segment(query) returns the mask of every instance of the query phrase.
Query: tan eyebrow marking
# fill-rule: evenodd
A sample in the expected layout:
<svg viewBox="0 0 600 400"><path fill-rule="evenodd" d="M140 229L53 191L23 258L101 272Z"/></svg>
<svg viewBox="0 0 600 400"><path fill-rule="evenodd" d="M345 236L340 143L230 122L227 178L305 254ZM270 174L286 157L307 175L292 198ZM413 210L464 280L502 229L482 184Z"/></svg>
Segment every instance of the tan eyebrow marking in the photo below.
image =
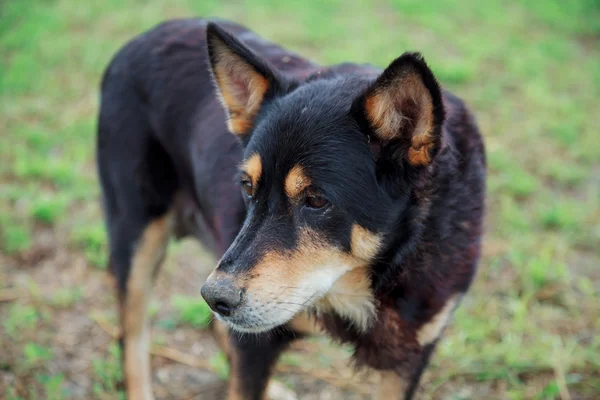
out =
<svg viewBox="0 0 600 400"><path fill-rule="evenodd" d="M262 171L262 162L259 153L253 153L250 157L241 164L240 169L247 174L251 181L254 187L256 186L261 177Z"/></svg>
<svg viewBox="0 0 600 400"><path fill-rule="evenodd" d="M285 179L285 191L288 197L292 199L297 198L300 193L307 187L311 184L310 179L306 176L302 167L297 163L288 173Z"/></svg>

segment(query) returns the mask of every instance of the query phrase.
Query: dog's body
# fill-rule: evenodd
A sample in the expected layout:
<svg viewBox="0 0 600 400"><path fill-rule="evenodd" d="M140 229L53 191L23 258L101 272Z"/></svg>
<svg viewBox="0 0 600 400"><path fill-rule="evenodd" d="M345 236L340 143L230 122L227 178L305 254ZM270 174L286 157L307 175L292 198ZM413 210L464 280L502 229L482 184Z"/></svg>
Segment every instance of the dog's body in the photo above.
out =
<svg viewBox="0 0 600 400"><path fill-rule="evenodd" d="M354 344L356 364L381 370L380 398L411 398L435 344L458 302L470 285L479 257L483 214L485 161L481 136L461 100L440 89L421 58L405 54L384 72L372 66L347 64L323 68L262 39L239 25L223 21L218 24L238 37L239 41L203 19L170 21L134 39L117 54L104 75L98 139L98 160L110 246L110 267L117 280L126 381L129 398L151 399L147 311L152 282L163 258L169 234L195 236L209 246L222 261L201 291L218 316L235 330L255 333L232 335L226 346L231 364L230 399L262 399L272 366L288 342L308 332L314 323L335 338ZM236 181L240 164L245 200Z"/></svg>

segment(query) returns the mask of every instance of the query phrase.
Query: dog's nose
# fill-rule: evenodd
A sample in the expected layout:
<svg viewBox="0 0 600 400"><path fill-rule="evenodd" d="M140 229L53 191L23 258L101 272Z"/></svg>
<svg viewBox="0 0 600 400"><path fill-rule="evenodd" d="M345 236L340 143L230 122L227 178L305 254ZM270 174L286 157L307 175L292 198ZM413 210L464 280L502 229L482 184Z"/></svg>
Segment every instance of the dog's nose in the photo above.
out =
<svg viewBox="0 0 600 400"><path fill-rule="evenodd" d="M230 277L215 276L208 279L201 289L201 294L212 310L224 316L229 316L232 312L241 302L241 290Z"/></svg>

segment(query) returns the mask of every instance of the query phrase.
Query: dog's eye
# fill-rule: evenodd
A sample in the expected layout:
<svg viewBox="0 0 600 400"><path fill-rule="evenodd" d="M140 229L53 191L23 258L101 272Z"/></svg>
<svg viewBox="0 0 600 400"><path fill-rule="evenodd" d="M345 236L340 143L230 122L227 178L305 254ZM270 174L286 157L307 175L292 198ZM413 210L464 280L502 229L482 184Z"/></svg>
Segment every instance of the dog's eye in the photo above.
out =
<svg viewBox="0 0 600 400"><path fill-rule="evenodd" d="M308 195L306 199L305 203L307 207L314 209L319 209L323 208L329 204L328 200L321 196L317 195Z"/></svg>
<svg viewBox="0 0 600 400"><path fill-rule="evenodd" d="M248 197L252 197L254 193L254 188L251 182L246 180L244 181L242 181L242 186L245 193Z"/></svg>

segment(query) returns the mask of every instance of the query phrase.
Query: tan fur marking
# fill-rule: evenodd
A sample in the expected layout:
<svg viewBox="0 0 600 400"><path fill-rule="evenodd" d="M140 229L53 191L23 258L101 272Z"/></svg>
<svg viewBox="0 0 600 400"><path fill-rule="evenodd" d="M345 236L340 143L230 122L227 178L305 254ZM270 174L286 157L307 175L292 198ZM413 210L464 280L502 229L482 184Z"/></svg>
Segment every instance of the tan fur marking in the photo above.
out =
<svg viewBox="0 0 600 400"><path fill-rule="evenodd" d="M303 168L299 165L295 165L288 173L285 180L285 190L288 197L292 199L296 199L303 190L311 184L310 180L305 174Z"/></svg>
<svg viewBox="0 0 600 400"><path fill-rule="evenodd" d="M315 304L318 313L330 311L334 311L339 315L346 318L350 321L361 331L366 331L374 320L376 315L375 300L371 288L371 284L368 267L361 267L348 272L338 279L324 297Z"/></svg>
<svg viewBox="0 0 600 400"><path fill-rule="evenodd" d="M429 137L434 124L433 101L429 92L419 77L415 75L410 75L402 80L401 89L414 103L420 107L420 110L413 136L413 147L418 147L422 145L427 144L432 140Z"/></svg>
<svg viewBox="0 0 600 400"><path fill-rule="evenodd" d="M259 109L265 94L269 88L269 84L266 78L259 74L248 64L225 46L226 45L215 46L215 61L214 76L219 89L219 99L228 113L228 127L231 132L237 135L246 135L253 123L254 118Z"/></svg>
<svg viewBox="0 0 600 400"><path fill-rule="evenodd" d="M431 135L434 125L433 102L430 94L418 76L414 73L409 73L391 83L390 87L378 90L366 99L365 108L368 117L381 139L388 140L398 137L408 123L412 123L413 131L409 133L411 137L411 147L408 154L408 161L414 165L426 165L430 163L430 150L433 145L433 139ZM405 113L407 107L416 108L416 121L411 121Z"/></svg>
<svg viewBox="0 0 600 400"><path fill-rule="evenodd" d="M380 371L380 381L375 398L377 400L401 400L405 398L405 393L407 389L407 381L394 371Z"/></svg>
<svg viewBox="0 0 600 400"><path fill-rule="evenodd" d="M388 140L394 138L396 133L399 131L402 125L402 115L389 108L394 107L392 98L386 93L376 93L366 99L365 106L368 117L372 125L376 128L378 135L381 139Z"/></svg>
<svg viewBox="0 0 600 400"><path fill-rule="evenodd" d="M239 370L239 363L237 359L236 351L231 351L229 355L230 369L231 372L229 378L227 393L227 400L244 400L242 390L242 384L241 379L243 379Z"/></svg>
<svg viewBox="0 0 600 400"><path fill-rule="evenodd" d="M214 319L212 325L212 330L215 340L221 349L227 356L228 358L232 356L230 354L231 350L229 340L229 332L225 323L219 320Z"/></svg>
<svg viewBox="0 0 600 400"><path fill-rule="evenodd" d="M252 126L252 119L245 116L242 118L234 118L230 117L227 121L227 126L230 132L236 135L241 136L245 135L249 131Z"/></svg>
<svg viewBox="0 0 600 400"><path fill-rule="evenodd" d="M305 312L303 312L295 317L289 322L289 326L296 332L301 334L313 336L322 334L322 329L318 326L316 321L312 318Z"/></svg>
<svg viewBox="0 0 600 400"><path fill-rule="evenodd" d="M170 216L167 214L148 225L136 247L131 266L131 274L128 280L125 302L121 309L121 315L125 345L125 376L128 398L134 400L153 400L149 352L150 340L150 333L148 325L147 311L151 295L153 275L164 259L170 228Z"/></svg>
<svg viewBox="0 0 600 400"><path fill-rule="evenodd" d="M408 154L409 162L413 165L418 166L422 166L427 165L431 162L431 158L429 154L429 149L432 145L426 145L416 149L411 147Z"/></svg>
<svg viewBox="0 0 600 400"><path fill-rule="evenodd" d="M456 295L448 299L443 308L427 323L422 326L417 333L417 340L422 347L433 342L438 338L449 321L453 311L458 303L459 297L460 296Z"/></svg>
<svg viewBox="0 0 600 400"><path fill-rule="evenodd" d="M351 239L351 250L353 255L358 258L367 261L371 261L376 256L381 244L381 236L373 233L358 224L352 226Z"/></svg>
<svg viewBox="0 0 600 400"><path fill-rule="evenodd" d="M260 156L258 153L253 153L241 166L241 170L247 174L251 181L254 186L258 185L262 172L262 164Z"/></svg>

